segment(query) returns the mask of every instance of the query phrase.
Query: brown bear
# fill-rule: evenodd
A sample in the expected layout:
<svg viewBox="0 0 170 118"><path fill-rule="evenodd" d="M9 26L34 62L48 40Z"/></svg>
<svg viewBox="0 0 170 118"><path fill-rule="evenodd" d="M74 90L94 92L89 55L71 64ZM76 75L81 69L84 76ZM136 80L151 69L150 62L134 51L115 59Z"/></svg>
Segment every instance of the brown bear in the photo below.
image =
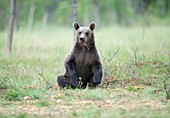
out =
<svg viewBox="0 0 170 118"><path fill-rule="evenodd" d="M89 27L81 27L78 23L74 23L73 25L76 32L75 35L75 42L72 50L68 55L65 61L65 67L66 71L64 75L62 75L57 78L58 86L61 88L67 87L67 88L71 87L72 88L86 88L87 84L91 87L95 87L99 85L101 83L102 79L102 66L100 60L95 44L95 39L93 31L95 28L95 23L91 23Z"/></svg>

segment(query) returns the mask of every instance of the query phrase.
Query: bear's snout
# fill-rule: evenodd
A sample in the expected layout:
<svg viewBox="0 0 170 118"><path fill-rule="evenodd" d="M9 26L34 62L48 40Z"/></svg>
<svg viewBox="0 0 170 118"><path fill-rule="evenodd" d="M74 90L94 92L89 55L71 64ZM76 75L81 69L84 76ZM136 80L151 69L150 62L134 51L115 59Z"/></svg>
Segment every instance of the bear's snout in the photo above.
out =
<svg viewBox="0 0 170 118"><path fill-rule="evenodd" d="M85 41L84 37L81 37L79 38L81 42L84 42Z"/></svg>

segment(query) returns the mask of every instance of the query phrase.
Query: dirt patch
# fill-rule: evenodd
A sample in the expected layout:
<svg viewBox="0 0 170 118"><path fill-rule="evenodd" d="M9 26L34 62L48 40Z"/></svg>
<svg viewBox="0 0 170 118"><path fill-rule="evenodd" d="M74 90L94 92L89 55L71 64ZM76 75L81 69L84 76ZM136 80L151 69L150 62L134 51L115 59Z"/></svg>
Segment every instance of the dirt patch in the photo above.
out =
<svg viewBox="0 0 170 118"><path fill-rule="evenodd" d="M63 100L59 99L55 100L49 99L45 101L50 101L50 104L47 106L41 106L43 107L37 106L37 103L43 102L40 100L27 100L19 102L15 102L10 105L6 106L0 107L0 113L3 114L7 114L11 115L15 114L19 114L23 113L28 115L47 116L51 117L56 116L64 117L69 115L72 112L77 112L90 109L98 109L113 110L117 110L121 109L125 110L132 111L136 109L145 107L149 107L156 110L163 110L165 107L164 102L147 99L139 100L70 100Z"/></svg>

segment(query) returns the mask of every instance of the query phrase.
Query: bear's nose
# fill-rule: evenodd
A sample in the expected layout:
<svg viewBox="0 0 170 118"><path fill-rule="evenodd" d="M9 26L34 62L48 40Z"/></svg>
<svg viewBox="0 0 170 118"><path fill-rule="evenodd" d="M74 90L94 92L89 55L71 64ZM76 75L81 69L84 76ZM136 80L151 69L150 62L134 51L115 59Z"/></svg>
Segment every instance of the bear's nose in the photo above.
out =
<svg viewBox="0 0 170 118"><path fill-rule="evenodd" d="M83 42L84 40L84 38L83 37L78 38L81 39L79 40Z"/></svg>

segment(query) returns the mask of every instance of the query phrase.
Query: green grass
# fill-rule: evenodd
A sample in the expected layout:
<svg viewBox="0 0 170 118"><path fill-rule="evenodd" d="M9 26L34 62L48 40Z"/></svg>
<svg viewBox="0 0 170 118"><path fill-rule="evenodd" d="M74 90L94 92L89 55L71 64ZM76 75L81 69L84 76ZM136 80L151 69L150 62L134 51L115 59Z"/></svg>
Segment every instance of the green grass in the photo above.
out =
<svg viewBox="0 0 170 118"><path fill-rule="evenodd" d="M94 89L88 89L81 90L77 89L73 90L58 90L55 85L57 76L64 73L64 60L66 55L73 45L73 29L64 27L60 28L56 28L50 27L46 29L35 29L30 32L23 30L14 33L13 46L13 52L11 56L7 50L7 31L0 32L0 117L42 117L40 116L53 117L57 116L64 117L121 117L168 117L170 110L169 100L166 100L166 94L164 90L163 81L170 82L169 77L170 73L170 30L169 26L153 26L151 27L146 27L143 36L141 27L108 27L95 30L96 44L99 53L103 64L104 76L103 83L100 88Z"/></svg>
<svg viewBox="0 0 170 118"><path fill-rule="evenodd" d="M142 118L140 117L155 118L169 117L170 109L168 106L165 110L166 111L161 112L163 111L155 110L154 109L147 107L149 108L143 108L145 109L141 108L137 109L136 110L132 112L133 111L119 110L112 110L98 109L86 110L82 112L74 112L70 115L73 117L89 118L96 118L94 117L103 118L108 118L117 117L115 118L122 117L126 117L130 118L135 117Z"/></svg>

